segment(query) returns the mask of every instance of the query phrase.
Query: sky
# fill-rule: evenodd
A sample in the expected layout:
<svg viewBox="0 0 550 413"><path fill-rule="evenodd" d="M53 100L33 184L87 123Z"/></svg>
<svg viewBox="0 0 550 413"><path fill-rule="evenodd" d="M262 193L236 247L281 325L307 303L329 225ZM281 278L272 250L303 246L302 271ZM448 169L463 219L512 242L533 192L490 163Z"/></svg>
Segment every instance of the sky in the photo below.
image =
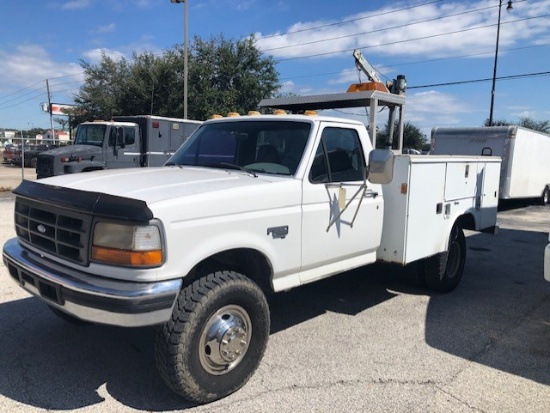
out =
<svg viewBox="0 0 550 413"><path fill-rule="evenodd" d="M405 118L427 135L435 126L481 126L489 116L498 22L499 0L411 0L407 1L327 0L188 0L188 38L195 36L207 39L221 35L235 41L255 34L258 49L275 59L282 91L303 95L345 92L350 83L368 80L356 67L352 52L358 48L384 81L405 74L407 81ZM122 57L131 58L133 52L161 53L183 42L185 5L162 0L1 0L0 7L2 19L0 42L0 129L50 128L50 117L41 110L41 103L47 102L47 82L52 103L71 104L83 81L81 62L97 63L102 51L114 58ZM524 116L540 121L550 120L550 0L513 0L511 12L507 13L507 0L502 0L497 76L494 99L494 119L517 122ZM331 114L351 117L367 122L364 109L345 109Z"/></svg>

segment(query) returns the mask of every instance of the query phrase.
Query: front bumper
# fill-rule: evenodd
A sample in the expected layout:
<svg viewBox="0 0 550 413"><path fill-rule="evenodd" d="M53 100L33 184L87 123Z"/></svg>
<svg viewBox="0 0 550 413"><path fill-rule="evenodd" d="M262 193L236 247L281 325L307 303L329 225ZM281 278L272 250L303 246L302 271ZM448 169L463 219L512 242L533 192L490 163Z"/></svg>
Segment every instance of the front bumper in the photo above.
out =
<svg viewBox="0 0 550 413"><path fill-rule="evenodd" d="M8 269L10 275L23 289L42 299L48 304L80 319L96 323L130 327L144 326L162 323L170 319L175 302L183 283L181 279L148 283L124 281L102 278L61 265L22 248L16 237L7 241L3 248L3 261Z"/></svg>

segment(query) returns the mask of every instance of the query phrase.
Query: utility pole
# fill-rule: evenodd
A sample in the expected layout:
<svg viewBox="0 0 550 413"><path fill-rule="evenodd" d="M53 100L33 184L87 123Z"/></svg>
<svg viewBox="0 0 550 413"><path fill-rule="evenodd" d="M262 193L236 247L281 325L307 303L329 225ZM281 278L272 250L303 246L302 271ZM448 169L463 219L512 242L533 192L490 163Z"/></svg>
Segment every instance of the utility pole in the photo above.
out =
<svg viewBox="0 0 550 413"><path fill-rule="evenodd" d="M188 0L169 0L175 4L183 3L184 5L183 9L184 9L184 64L184 119L188 119Z"/></svg>
<svg viewBox="0 0 550 413"><path fill-rule="evenodd" d="M52 108L50 92L49 84L49 80L47 78L46 80L47 93L48 101L48 109L50 116L50 124L52 135L52 139L55 144L56 137L55 139L55 131L53 125L53 121Z"/></svg>
<svg viewBox="0 0 550 413"><path fill-rule="evenodd" d="M497 29L496 45L495 52L493 73L491 94L490 111L488 123L488 126L493 126L494 120L493 122L494 103L495 95L495 91L497 72L498 55L499 43L500 32L501 20L501 12L503 0L499 0L498 12ZM512 0L508 0L507 5L506 11L511 12L513 8L512 4Z"/></svg>

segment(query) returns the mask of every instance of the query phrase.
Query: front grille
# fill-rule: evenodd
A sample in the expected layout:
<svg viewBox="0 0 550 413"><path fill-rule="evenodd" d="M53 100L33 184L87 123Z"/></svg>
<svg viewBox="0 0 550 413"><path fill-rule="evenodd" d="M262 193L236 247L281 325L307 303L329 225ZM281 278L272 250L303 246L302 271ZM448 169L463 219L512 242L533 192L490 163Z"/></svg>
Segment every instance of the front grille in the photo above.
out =
<svg viewBox="0 0 550 413"><path fill-rule="evenodd" d="M91 228L92 216L81 213L58 208L51 205L17 197L15 205L15 222L16 232L19 239L39 249L76 263L87 265L88 261L89 239Z"/></svg>
<svg viewBox="0 0 550 413"><path fill-rule="evenodd" d="M41 178L45 177L49 177L54 175L54 156L48 155L40 155L37 157L36 170L37 176Z"/></svg>

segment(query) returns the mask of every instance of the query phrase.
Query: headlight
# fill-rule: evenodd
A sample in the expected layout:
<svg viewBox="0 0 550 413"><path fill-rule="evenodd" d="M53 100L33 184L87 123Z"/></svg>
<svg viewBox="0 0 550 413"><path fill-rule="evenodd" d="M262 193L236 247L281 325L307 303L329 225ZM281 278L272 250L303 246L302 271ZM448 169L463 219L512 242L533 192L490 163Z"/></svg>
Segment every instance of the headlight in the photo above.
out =
<svg viewBox="0 0 550 413"><path fill-rule="evenodd" d="M95 225L93 238L91 259L94 261L109 264L142 267L152 267L162 265L164 259L162 249L162 241L159 227L154 225L141 226L137 225L128 225L104 222L100 222Z"/></svg>

